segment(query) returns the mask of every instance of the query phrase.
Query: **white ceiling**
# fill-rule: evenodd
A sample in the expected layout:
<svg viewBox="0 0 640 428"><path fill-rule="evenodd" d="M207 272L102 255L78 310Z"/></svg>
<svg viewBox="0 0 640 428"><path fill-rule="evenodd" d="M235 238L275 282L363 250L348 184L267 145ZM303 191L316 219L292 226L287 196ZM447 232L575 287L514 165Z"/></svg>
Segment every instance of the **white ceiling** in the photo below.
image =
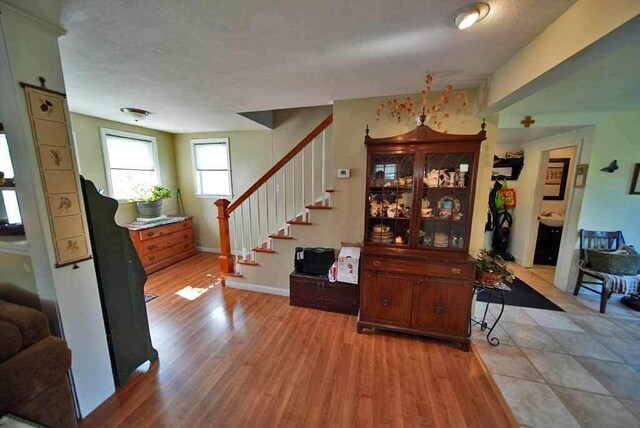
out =
<svg viewBox="0 0 640 428"><path fill-rule="evenodd" d="M611 41L606 42L610 48L602 52L598 49L592 49L593 55L589 55L589 60L583 67L576 71L504 110L500 114L500 119L519 118L529 115L534 116L539 114L578 112L618 111L636 109L640 109L640 81L638 74L640 67L640 16L611 33ZM596 45L605 42L599 40Z"/></svg>
<svg viewBox="0 0 640 428"><path fill-rule="evenodd" d="M50 0L8 1L50 20L60 11L60 22L69 34L59 39L69 103L72 111L124 122L119 108L125 106L143 108L153 113L142 125L172 132L259 129L260 125L235 114L239 112L325 104L334 100L420 91L424 71L436 71L436 83L470 87L477 85L568 8L575 0L487 0L492 10L485 20L465 32L451 28L452 13L468 0L305 0L110 0L63 0L61 9L53 7Z"/></svg>

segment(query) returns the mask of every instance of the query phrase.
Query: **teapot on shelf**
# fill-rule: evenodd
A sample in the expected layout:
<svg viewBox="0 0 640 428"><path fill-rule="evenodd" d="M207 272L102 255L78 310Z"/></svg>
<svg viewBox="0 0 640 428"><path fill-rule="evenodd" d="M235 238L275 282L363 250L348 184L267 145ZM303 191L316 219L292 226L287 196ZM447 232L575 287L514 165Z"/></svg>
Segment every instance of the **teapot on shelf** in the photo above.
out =
<svg viewBox="0 0 640 428"><path fill-rule="evenodd" d="M428 187L450 187L451 178L446 169L432 169L428 174L423 177L424 184Z"/></svg>

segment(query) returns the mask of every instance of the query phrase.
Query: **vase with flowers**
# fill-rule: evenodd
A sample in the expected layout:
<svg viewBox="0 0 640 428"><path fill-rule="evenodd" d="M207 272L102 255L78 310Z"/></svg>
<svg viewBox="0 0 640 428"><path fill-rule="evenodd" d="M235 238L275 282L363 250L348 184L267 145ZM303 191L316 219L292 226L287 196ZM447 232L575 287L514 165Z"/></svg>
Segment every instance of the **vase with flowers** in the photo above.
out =
<svg viewBox="0 0 640 428"><path fill-rule="evenodd" d="M137 196L136 203L140 217L145 218L150 218L159 217L161 214L163 200L171 198L171 191L166 187L159 185L148 186L142 185L136 185L133 189Z"/></svg>

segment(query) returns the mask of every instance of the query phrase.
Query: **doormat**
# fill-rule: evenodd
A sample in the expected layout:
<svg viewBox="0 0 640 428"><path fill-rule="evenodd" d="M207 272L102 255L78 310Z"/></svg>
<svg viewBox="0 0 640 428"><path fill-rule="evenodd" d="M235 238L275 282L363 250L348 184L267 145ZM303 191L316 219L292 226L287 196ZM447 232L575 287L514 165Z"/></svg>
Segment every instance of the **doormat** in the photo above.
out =
<svg viewBox="0 0 640 428"><path fill-rule="evenodd" d="M508 284L511 289L511 292L504 292L505 305L542 309L564 312L564 310L548 299L523 281L518 278L515 278L512 284ZM489 297L488 293L482 293L478 294L477 301L482 302L487 302ZM491 298L491 303L500 303L500 297L496 297L496 293L494 291L494 297Z"/></svg>
<svg viewBox="0 0 640 428"><path fill-rule="evenodd" d="M157 294L145 293L144 292L145 302L146 303L147 303L152 300L158 297L158 295Z"/></svg>

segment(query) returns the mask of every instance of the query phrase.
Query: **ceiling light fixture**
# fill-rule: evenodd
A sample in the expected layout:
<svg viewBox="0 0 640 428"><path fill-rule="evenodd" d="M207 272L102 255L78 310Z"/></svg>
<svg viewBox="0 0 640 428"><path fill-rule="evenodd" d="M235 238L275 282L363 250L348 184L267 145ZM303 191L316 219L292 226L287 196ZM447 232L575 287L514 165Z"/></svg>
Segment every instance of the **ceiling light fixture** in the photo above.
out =
<svg viewBox="0 0 640 428"><path fill-rule="evenodd" d="M453 21L455 26L456 27L461 30L468 28L484 19L488 15L490 8L487 3L474 3L465 6L457 10L454 15L455 17Z"/></svg>
<svg viewBox="0 0 640 428"><path fill-rule="evenodd" d="M120 108L121 112L131 119L136 122L140 122L147 118L147 116L151 113L148 111L136 108L132 108L126 107L128 108Z"/></svg>

